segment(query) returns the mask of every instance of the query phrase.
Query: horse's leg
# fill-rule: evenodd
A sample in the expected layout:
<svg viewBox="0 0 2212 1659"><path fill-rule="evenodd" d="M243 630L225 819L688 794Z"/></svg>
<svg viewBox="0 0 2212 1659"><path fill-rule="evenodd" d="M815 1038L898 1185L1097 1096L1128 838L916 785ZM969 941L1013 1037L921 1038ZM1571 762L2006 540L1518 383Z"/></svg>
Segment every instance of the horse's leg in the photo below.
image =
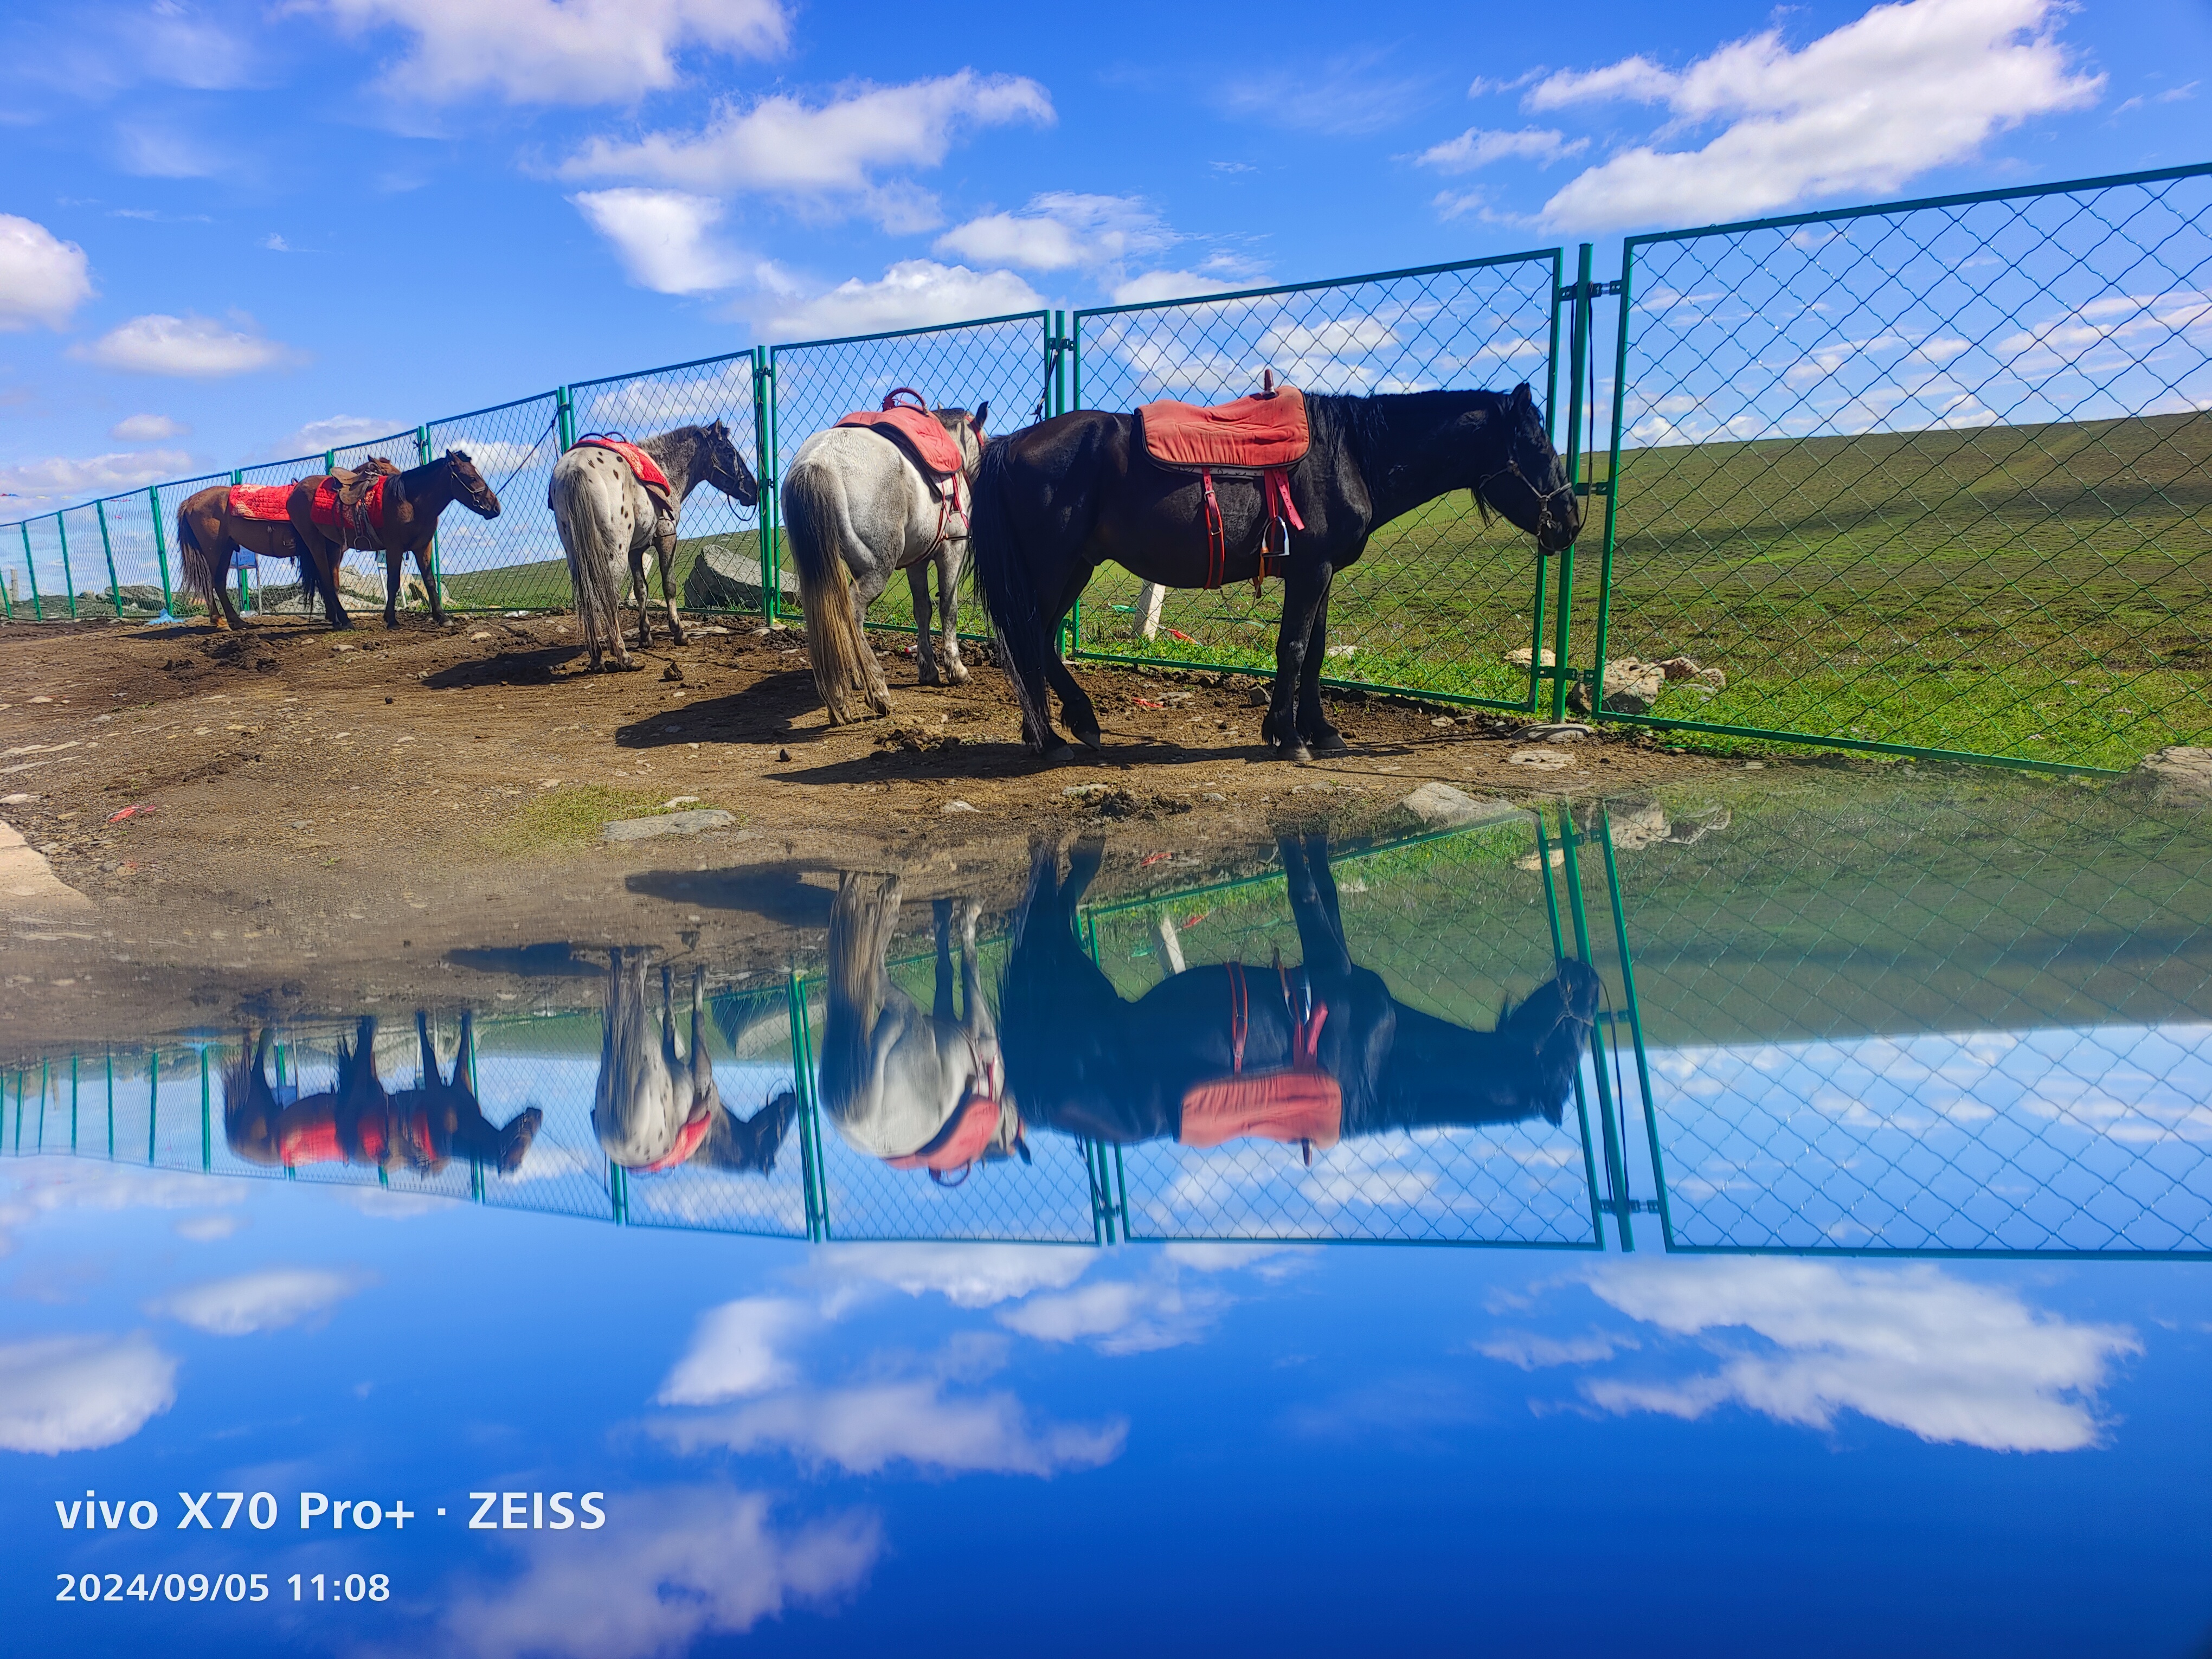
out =
<svg viewBox="0 0 2212 1659"><path fill-rule="evenodd" d="M405 550L398 546L386 550L387 598L384 613L385 624L388 629L398 627L398 610L402 582Z"/></svg>
<svg viewBox="0 0 2212 1659"><path fill-rule="evenodd" d="M906 567L915 622L918 681L922 685L936 685L941 683L932 639L932 615L928 581L929 562L924 561Z"/></svg>
<svg viewBox="0 0 2212 1659"><path fill-rule="evenodd" d="M691 1098L694 1103L713 1096L715 1089L711 1057L705 1042L704 965L695 965L691 989L691 1016L689 1061Z"/></svg>
<svg viewBox="0 0 2212 1659"><path fill-rule="evenodd" d="M432 554L434 529L433 525L432 533L416 544L413 550L416 568L426 591L434 624L442 626L445 621L441 582L438 579Z"/></svg>
<svg viewBox="0 0 2212 1659"><path fill-rule="evenodd" d="M860 662L867 681L866 694L868 703L878 714L890 715L894 711L890 691L873 648L867 642L866 613L887 585L890 571L883 567L874 567L849 585L856 636L860 642Z"/></svg>
<svg viewBox="0 0 2212 1659"><path fill-rule="evenodd" d="M1278 760L1308 762L1312 755L1297 731L1297 701L1298 688L1328 580L1328 568L1316 559L1310 562L1294 559L1285 574L1284 604L1278 643L1278 669L1269 710L1263 722L1262 741L1273 745Z"/></svg>
<svg viewBox="0 0 2212 1659"><path fill-rule="evenodd" d="M952 684L966 684L969 675L961 655L958 637L957 584L965 560L965 542L948 542L934 557L938 575L939 603L944 672Z"/></svg>
<svg viewBox="0 0 2212 1659"><path fill-rule="evenodd" d="M1298 932L1304 963L1309 973L1341 979L1353 969L1340 918L1338 894L1329 866L1327 837L1319 835L1305 838L1281 837L1278 843L1285 872L1287 894Z"/></svg>
<svg viewBox="0 0 2212 1659"><path fill-rule="evenodd" d="M949 897L938 897L932 902L935 952L933 1018L946 1025L958 1023L954 1004L954 979L951 950L952 902Z"/></svg>
<svg viewBox="0 0 2212 1659"><path fill-rule="evenodd" d="M675 522L672 520L664 532L659 533L658 550L666 619L674 645L684 646L687 641L681 623L672 584L677 544Z"/></svg>
<svg viewBox="0 0 2212 1659"><path fill-rule="evenodd" d="M1320 680L1327 659L1327 622L1333 569L1325 564L1321 574L1322 591L1309 637L1300 677L1297 732L1313 754L1331 755L1348 753L1350 749L1339 731L1328 721L1321 699Z"/></svg>

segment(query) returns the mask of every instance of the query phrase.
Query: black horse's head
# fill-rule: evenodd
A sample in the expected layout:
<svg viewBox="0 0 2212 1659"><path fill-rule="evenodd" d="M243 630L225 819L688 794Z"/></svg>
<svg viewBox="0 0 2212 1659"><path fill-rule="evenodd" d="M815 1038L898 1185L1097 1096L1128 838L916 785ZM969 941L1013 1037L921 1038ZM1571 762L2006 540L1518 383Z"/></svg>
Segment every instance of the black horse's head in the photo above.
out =
<svg viewBox="0 0 2212 1659"><path fill-rule="evenodd" d="M755 507L758 499L757 479L738 452L726 422L719 418L709 426L701 428L702 438L702 453L704 480L744 507Z"/></svg>
<svg viewBox="0 0 2212 1659"><path fill-rule="evenodd" d="M1550 441L1541 413L1527 383L1521 383L1485 420L1478 477L1473 486L1478 504L1497 511L1519 528L1535 536L1541 553L1554 554L1575 542L1581 530L1581 510L1564 461Z"/></svg>
<svg viewBox="0 0 2212 1659"><path fill-rule="evenodd" d="M450 471L455 499L482 517L490 519L498 517L501 509L495 493L480 473L465 451L453 447L446 452L445 459Z"/></svg>

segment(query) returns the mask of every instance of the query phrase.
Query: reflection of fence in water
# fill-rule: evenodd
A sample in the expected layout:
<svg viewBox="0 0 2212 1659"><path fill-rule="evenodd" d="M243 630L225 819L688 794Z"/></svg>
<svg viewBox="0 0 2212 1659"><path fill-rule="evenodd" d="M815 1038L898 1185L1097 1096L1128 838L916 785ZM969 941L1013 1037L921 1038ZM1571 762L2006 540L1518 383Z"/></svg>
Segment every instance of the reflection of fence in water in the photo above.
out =
<svg viewBox="0 0 2212 1659"><path fill-rule="evenodd" d="M2202 918L2212 914L2212 841L2200 826L2085 792L2043 790L1964 804L1934 788L1859 791L1849 811L1805 802L1737 817L1727 836L1650 847L1621 866L1653 1096L1647 1107L1670 1249L2039 1254L2212 1252L2211 1036L2202 1023L2212 957Z"/></svg>

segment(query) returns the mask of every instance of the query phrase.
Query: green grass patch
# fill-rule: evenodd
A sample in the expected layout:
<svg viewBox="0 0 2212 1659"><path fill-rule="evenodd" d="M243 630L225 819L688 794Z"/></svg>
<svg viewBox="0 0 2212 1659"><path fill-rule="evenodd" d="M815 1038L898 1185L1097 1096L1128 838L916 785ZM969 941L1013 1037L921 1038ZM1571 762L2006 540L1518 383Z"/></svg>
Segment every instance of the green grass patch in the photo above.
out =
<svg viewBox="0 0 2212 1659"><path fill-rule="evenodd" d="M665 805L666 796L602 786L569 786L541 791L526 801L512 817L489 831L487 837L495 851L505 856L518 856L542 850L570 849L599 842L604 825L610 821L652 816L665 811L708 808L717 804L702 799L678 808Z"/></svg>

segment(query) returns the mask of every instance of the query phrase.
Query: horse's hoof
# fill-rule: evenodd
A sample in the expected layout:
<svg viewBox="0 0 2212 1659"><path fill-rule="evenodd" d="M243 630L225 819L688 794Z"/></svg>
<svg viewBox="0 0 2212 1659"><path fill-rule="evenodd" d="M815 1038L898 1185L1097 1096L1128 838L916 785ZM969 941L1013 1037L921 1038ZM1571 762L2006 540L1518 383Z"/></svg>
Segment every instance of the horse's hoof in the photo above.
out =
<svg viewBox="0 0 2212 1659"><path fill-rule="evenodd" d="M1311 751L1320 755L1338 756L1351 753L1350 746L1335 728L1324 726L1317 734L1310 735L1308 740Z"/></svg>
<svg viewBox="0 0 2212 1659"><path fill-rule="evenodd" d="M927 687L935 687L940 684L940 678L933 663L924 662L918 669L918 684Z"/></svg>
<svg viewBox="0 0 2212 1659"><path fill-rule="evenodd" d="M969 682L969 673L963 663L956 659L950 663L945 672L952 684L963 684Z"/></svg>
<svg viewBox="0 0 2212 1659"><path fill-rule="evenodd" d="M1273 757L1279 761L1297 763L1309 763L1312 758L1311 751L1301 739L1273 745Z"/></svg>
<svg viewBox="0 0 2212 1659"><path fill-rule="evenodd" d="M1067 764L1075 759L1075 752L1072 746L1063 741L1058 741L1041 751L1040 759L1044 766L1054 767Z"/></svg>
<svg viewBox="0 0 2212 1659"><path fill-rule="evenodd" d="M1103 735L1097 728L1079 731L1075 734L1078 740L1086 748L1094 752L1103 750Z"/></svg>

